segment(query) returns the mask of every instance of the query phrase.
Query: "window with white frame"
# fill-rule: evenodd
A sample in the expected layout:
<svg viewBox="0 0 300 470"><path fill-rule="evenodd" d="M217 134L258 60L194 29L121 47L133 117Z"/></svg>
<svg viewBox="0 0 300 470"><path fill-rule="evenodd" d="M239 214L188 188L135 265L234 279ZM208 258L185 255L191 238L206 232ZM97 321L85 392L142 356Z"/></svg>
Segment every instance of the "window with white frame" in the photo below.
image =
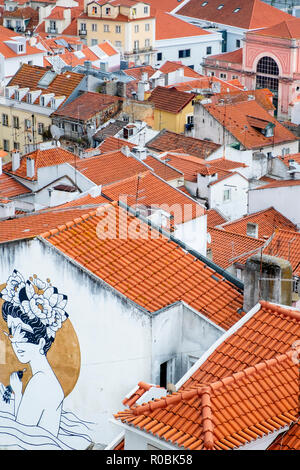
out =
<svg viewBox="0 0 300 470"><path fill-rule="evenodd" d="M5 151L9 151L9 140L4 139L3 142L3 150Z"/></svg>
<svg viewBox="0 0 300 470"><path fill-rule="evenodd" d="M147 23L145 25L145 31L149 31L150 29L150 25L151 24Z"/></svg>
<svg viewBox="0 0 300 470"><path fill-rule="evenodd" d="M109 32L109 25L105 24L104 27L104 32Z"/></svg>
<svg viewBox="0 0 300 470"><path fill-rule="evenodd" d="M97 31L97 24L96 23L92 23L92 31L95 32Z"/></svg>
<svg viewBox="0 0 300 470"><path fill-rule="evenodd" d="M106 9L105 7L105 13L106 15L110 15L111 13L111 8L107 7Z"/></svg>
<svg viewBox="0 0 300 470"><path fill-rule="evenodd" d="M134 42L134 49L137 50L139 49L139 42L140 41L136 40Z"/></svg>
<svg viewBox="0 0 300 470"><path fill-rule="evenodd" d="M96 39L91 39L91 46L94 46L98 44L98 40Z"/></svg>
<svg viewBox="0 0 300 470"><path fill-rule="evenodd" d="M120 25L116 25L115 29L116 33L121 33L121 26Z"/></svg>
<svg viewBox="0 0 300 470"><path fill-rule="evenodd" d="M120 41L115 41L115 46L119 48L123 47L122 46L122 42Z"/></svg>
<svg viewBox="0 0 300 470"><path fill-rule="evenodd" d="M220 78L225 79L227 78L227 74L225 73L220 73Z"/></svg>
<svg viewBox="0 0 300 470"><path fill-rule="evenodd" d="M31 124L32 124L30 119L25 119L24 124L25 124L25 128L26 130L31 129Z"/></svg>
<svg viewBox="0 0 300 470"><path fill-rule="evenodd" d="M150 39L145 39L145 47L149 47L150 45Z"/></svg>
<svg viewBox="0 0 300 470"><path fill-rule="evenodd" d="M19 129L19 117L17 116L13 116L13 128L18 129Z"/></svg>
<svg viewBox="0 0 300 470"><path fill-rule="evenodd" d="M44 124L42 123L38 123L38 134L42 135L44 131Z"/></svg>
<svg viewBox="0 0 300 470"><path fill-rule="evenodd" d="M2 114L2 125L4 126L8 126L8 115L6 114Z"/></svg>
<svg viewBox="0 0 300 470"><path fill-rule="evenodd" d="M134 28L134 32L137 33L139 32L139 25L135 25Z"/></svg>
<svg viewBox="0 0 300 470"><path fill-rule="evenodd" d="M226 202L231 200L231 189L224 189L223 192L223 202Z"/></svg>
<svg viewBox="0 0 300 470"><path fill-rule="evenodd" d="M149 11L147 6L145 6L144 9L144 14L148 14L148 10Z"/></svg>

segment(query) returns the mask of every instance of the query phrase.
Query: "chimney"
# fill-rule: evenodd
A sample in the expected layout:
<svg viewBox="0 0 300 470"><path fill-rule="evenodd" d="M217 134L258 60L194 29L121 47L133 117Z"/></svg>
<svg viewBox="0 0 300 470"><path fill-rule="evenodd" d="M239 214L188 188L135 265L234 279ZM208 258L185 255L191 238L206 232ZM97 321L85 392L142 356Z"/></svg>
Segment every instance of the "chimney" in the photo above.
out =
<svg viewBox="0 0 300 470"><path fill-rule="evenodd" d="M20 152L16 151L13 151L12 154L12 171L16 171L20 166Z"/></svg>
<svg viewBox="0 0 300 470"><path fill-rule="evenodd" d="M259 300L263 300L275 303L292 306L292 281L293 277L291 263L286 260L272 256L256 254L248 258L245 265L244 286L244 311L248 312L253 306L257 304Z"/></svg>
<svg viewBox="0 0 300 470"><path fill-rule="evenodd" d="M140 81L138 82L137 93L137 97L138 101L144 101L145 99L146 83L142 81Z"/></svg>
<svg viewBox="0 0 300 470"><path fill-rule="evenodd" d="M128 146L126 145L121 147L121 151L123 154L124 155L127 157L131 156L130 155L130 150Z"/></svg>
<svg viewBox="0 0 300 470"><path fill-rule="evenodd" d="M35 162L33 158L27 157L26 160L26 174L28 178L33 178L35 173Z"/></svg>

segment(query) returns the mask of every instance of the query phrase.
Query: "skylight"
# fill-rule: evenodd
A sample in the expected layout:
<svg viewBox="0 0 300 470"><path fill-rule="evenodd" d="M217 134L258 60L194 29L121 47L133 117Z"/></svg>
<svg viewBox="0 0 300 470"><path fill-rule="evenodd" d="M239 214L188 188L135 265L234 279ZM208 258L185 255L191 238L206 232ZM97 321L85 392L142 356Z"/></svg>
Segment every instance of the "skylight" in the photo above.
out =
<svg viewBox="0 0 300 470"><path fill-rule="evenodd" d="M237 8L232 12L236 13L240 11L240 8Z"/></svg>
<svg viewBox="0 0 300 470"><path fill-rule="evenodd" d="M217 8L219 10L223 8L224 6L224 4L220 4Z"/></svg>
<svg viewBox="0 0 300 470"><path fill-rule="evenodd" d="M39 87L43 88L47 88L54 79L55 78L57 74L56 73L51 71L47 71L39 81L38 84Z"/></svg>
<svg viewBox="0 0 300 470"><path fill-rule="evenodd" d="M207 5L209 3L205 1L206 2L203 2L201 6L203 7Z"/></svg>

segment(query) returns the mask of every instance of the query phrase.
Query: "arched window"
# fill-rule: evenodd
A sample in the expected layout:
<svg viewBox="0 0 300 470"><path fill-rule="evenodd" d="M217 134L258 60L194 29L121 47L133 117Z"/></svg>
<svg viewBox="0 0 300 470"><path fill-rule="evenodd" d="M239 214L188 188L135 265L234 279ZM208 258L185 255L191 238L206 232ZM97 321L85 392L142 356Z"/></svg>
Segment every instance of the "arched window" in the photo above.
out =
<svg viewBox="0 0 300 470"><path fill-rule="evenodd" d="M257 67L257 73L267 75L279 75L279 69L277 64L273 58L266 56L261 58L258 62Z"/></svg>

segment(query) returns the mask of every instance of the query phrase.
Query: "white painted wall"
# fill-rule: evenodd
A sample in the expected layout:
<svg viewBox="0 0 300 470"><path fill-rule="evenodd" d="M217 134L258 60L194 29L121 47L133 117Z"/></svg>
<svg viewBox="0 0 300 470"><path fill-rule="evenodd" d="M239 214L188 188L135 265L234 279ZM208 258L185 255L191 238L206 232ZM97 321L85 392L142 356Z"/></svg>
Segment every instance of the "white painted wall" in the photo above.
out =
<svg viewBox="0 0 300 470"><path fill-rule="evenodd" d="M267 208L273 206L277 210L283 214L295 224L300 225L300 209L299 205L300 195L300 185L296 185L294 186L285 186L273 188L259 189L261 188L249 190L249 204L248 209L250 214Z"/></svg>
<svg viewBox="0 0 300 470"><path fill-rule="evenodd" d="M174 232L174 236L185 243L187 246L205 256L206 256L207 240L207 216L203 214L203 216L195 218L184 223L176 225Z"/></svg>
<svg viewBox="0 0 300 470"><path fill-rule="evenodd" d="M247 214L248 210L247 206L248 202L248 193L249 183L245 178L238 174L233 174L232 176L210 186L209 207L218 209L229 220L235 220ZM224 201L224 190L230 190L230 199L228 200Z"/></svg>

